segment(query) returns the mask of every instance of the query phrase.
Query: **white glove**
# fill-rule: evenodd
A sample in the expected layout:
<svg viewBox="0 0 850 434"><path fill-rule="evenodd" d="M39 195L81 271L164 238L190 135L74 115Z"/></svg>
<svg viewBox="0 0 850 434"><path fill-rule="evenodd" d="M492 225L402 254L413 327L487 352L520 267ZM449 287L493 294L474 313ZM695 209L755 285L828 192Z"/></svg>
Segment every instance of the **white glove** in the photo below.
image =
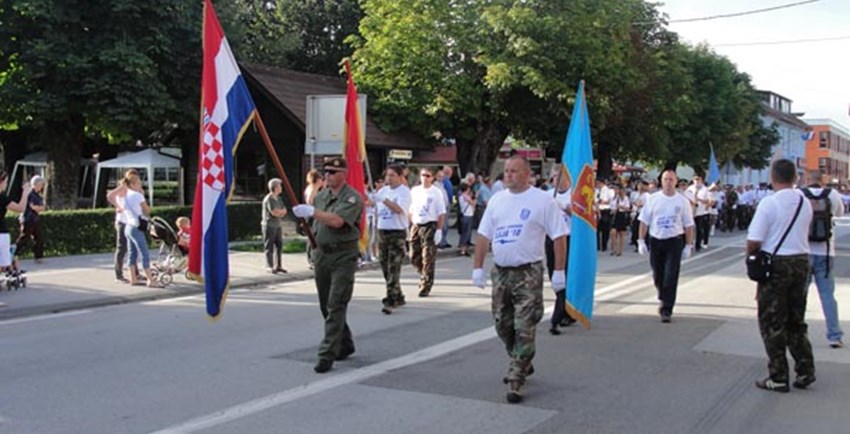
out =
<svg viewBox="0 0 850 434"><path fill-rule="evenodd" d="M639 255L644 256L647 254L648 250L645 240L638 239L640 240L637 241L638 245L638 251Z"/></svg>
<svg viewBox="0 0 850 434"><path fill-rule="evenodd" d="M314 207L310 205L300 204L302 205L297 205L292 208L293 213L296 217L301 218L311 218L314 214Z"/></svg>
<svg viewBox="0 0 850 434"><path fill-rule="evenodd" d="M683 250L681 258L683 261L691 257L693 248L694 247L690 245L686 245Z"/></svg>
<svg viewBox="0 0 850 434"><path fill-rule="evenodd" d="M434 239L435 244L440 244L442 240L442 231L439 229L435 230Z"/></svg>
<svg viewBox="0 0 850 434"><path fill-rule="evenodd" d="M565 289L566 285L566 274L565 270L554 270L551 280L552 289L556 292L560 291Z"/></svg>
<svg viewBox="0 0 850 434"><path fill-rule="evenodd" d="M486 277L483 268L477 268L473 270L472 279L473 285L478 287L482 289L486 287Z"/></svg>

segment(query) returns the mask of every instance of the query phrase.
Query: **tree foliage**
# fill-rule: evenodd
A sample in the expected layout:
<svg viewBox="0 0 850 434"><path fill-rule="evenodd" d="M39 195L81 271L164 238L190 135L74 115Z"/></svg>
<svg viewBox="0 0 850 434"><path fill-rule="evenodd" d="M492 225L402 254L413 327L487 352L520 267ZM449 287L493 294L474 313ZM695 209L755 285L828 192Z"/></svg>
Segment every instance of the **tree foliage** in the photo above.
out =
<svg viewBox="0 0 850 434"><path fill-rule="evenodd" d="M365 15L361 23L361 37L352 38L359 83L371 94L372 107L382 125L391 129L410 127L426 136L436 133L456 140L462 169L487 169L507 134L548 147L560 156L578 80L585 80L594 139L602 176L609 174L612 159L704 166L712 143L721 158L757 154L749 151L760 142L752 137L769 139L757 121L759 106L748 76L738 71L732 63L704 47L693 47L680 43L676 34L668 31L655 5L639 0L577 0L566 2L535 0L440 1L418 0L401 5L389 0L366 0L363 5Z"/></svg>
<svg viewBox="0 0 850 434"><path fill-rule="evenodd" d="M188 114L185 109L191 99L197 107L197 80L200 60L198 53L201 3L195 2L109 0L97 2L66 0L22 0L0 7L0 70L3 77L0 87L0 124L12 123L33 128L39 132L37 140L48 151L49 163L47 170L54 206L61 208L74 207L77 194L77 176L83 141L89 136L101 136L120 141L143 136L167 120L185 119Z"/></svg>
<svg viewBox="0 0 850 434"><path fill-rule="evenodd" d="M340 61L351 54L352 48L344 43L346 37L357 34L362 12L357 0L239 0L233 8L235 24L227 33L234 41L234 48L240 56L240 61L247 61L288 68L300 71L330 75L338 75Z"/></svg>

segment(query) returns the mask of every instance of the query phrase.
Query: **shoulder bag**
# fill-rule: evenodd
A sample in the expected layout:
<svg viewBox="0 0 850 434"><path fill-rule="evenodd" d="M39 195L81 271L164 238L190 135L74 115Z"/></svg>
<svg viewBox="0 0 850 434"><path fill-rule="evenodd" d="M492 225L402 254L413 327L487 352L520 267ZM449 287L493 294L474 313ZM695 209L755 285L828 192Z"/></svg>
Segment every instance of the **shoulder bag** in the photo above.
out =
<svg viewBox="0 0 850 434"><path fill-rule="evenodd" d="M801 195L795 214L785 232L773 252L769 253L760 250L754 253L747 255L746 262L748 279L756 282L764 283L770 280L772 273L772 259L776 254L794 225L799 214L803 203L803 199Z"/></svg>

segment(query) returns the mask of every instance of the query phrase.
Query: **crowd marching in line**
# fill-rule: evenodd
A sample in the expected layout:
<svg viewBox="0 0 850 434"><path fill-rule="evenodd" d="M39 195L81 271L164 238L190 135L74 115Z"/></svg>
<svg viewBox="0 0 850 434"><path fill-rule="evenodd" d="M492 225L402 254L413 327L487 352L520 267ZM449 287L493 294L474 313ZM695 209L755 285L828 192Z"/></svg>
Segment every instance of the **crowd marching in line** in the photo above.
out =
<svg viewBox="0 0 850 434"><path fill-rule="evenodd" d="M315 276L326 326L315 371L322 374L355 352L352 335L344 319L358 261L379 259L387 287L381 311L389 316L407 303L399 280L402 263L407 258L419 275L418 296L432 296L437 248L447 248L448 214L456 211L460 256L473 256L472 285L485 288L489 279L483 268L485 257L492 252L494 267L489 274L492 290L492 312L498 336L504 342L510 361L506 377L508 403L521 402L527 377L534 373L535 329L543 314L543 283L547 273L557 299L549 330L554 335L574 321L565 310L567 264L572 213L570 180L557 167L546 180L533 175L529 161L513 155L493 183L487 175L467 174L456 188L451 183L452 169L419 168L416 185L409 187L410 171L402 165L390 165L362 203L348 193L349 187L338 173L345 172L346 160L334 159L325 163L326 188L317 193L324 200L293 207L293 215L312 220L319 247L311 253L312 261L328 260L334 266ZM681 261L707 248L715 231L747 230L747 247L749 254L776 246L788 215L775 212L776 202L788 197L805 198L804 216L794 225L792 240L771 255L777 264L770 279L758 282L759 323L769 360L770 377L755 383L759 388L782 392L789 390L784 350L790 348L797 364L795 387L805 388L815 381L813 360L800 305L812 280L818 287L828 327L827 338L832 348L844 347L834 295L834 233L811 235L808 230L822 217L831 230L832 218L844 215L846 197L813 181L807 188L797 184L796 173L782 160L772 166L772 187L707 185L699 173L690 182L678 179L674 170L664 170L657 180L639 178L629 181L597 179L594 204L597 221L597 250L622 257L626 243L648 258L657 292L661 323L672 323ZM359 237L357 206L365 207L374 241L362 258L354 241ZM826 199L826 208L818 203Z"/></svg>

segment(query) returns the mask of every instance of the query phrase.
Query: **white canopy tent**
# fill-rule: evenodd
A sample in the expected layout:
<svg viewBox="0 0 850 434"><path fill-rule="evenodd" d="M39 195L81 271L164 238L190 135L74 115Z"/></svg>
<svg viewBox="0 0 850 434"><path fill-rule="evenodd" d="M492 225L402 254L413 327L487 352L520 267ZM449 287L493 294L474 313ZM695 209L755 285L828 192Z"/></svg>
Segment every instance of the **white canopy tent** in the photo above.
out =
<svg viewBox="0 0 850 434"><path fill-rule="evenodd" d="M47 152L42 151L29 154L15 163L12 173L7 186L7 195L11 192L13 185L16 185L19 173L26 175L24 168L28 167L32 168L38 174L44 177L46 167L48 163ZM80 180L80 198L83 199L83 193L85 189L86 183L89 179L91 167L96 165L96 159L86 158L80 160L83 170L83 174ZM21 183L29 181L27 179L22 179ZM46 190L49 186L45 185L45 195L46 197Z"/></svg>
<svg viewBox="0 0 850 434"><path fill-rule="evenodd" d="M178 157L168 154L161 153L154 149L146 149L141 151L121 156L114 159L101 162L97 164L97 172L95 184L96 188L100 185L100 177L102 169L127 169L131 168L142 169L146 170L147 176L148 204L153 207L153 185L154 169L161 168L169 169L176 168L179 174L181 166L181 162ZM183 189L182 176L178 176L180 202L183 203ZM96 206L96 199L93 203L93 207ZM95 199L99 193L95 191Z"/></svg>

